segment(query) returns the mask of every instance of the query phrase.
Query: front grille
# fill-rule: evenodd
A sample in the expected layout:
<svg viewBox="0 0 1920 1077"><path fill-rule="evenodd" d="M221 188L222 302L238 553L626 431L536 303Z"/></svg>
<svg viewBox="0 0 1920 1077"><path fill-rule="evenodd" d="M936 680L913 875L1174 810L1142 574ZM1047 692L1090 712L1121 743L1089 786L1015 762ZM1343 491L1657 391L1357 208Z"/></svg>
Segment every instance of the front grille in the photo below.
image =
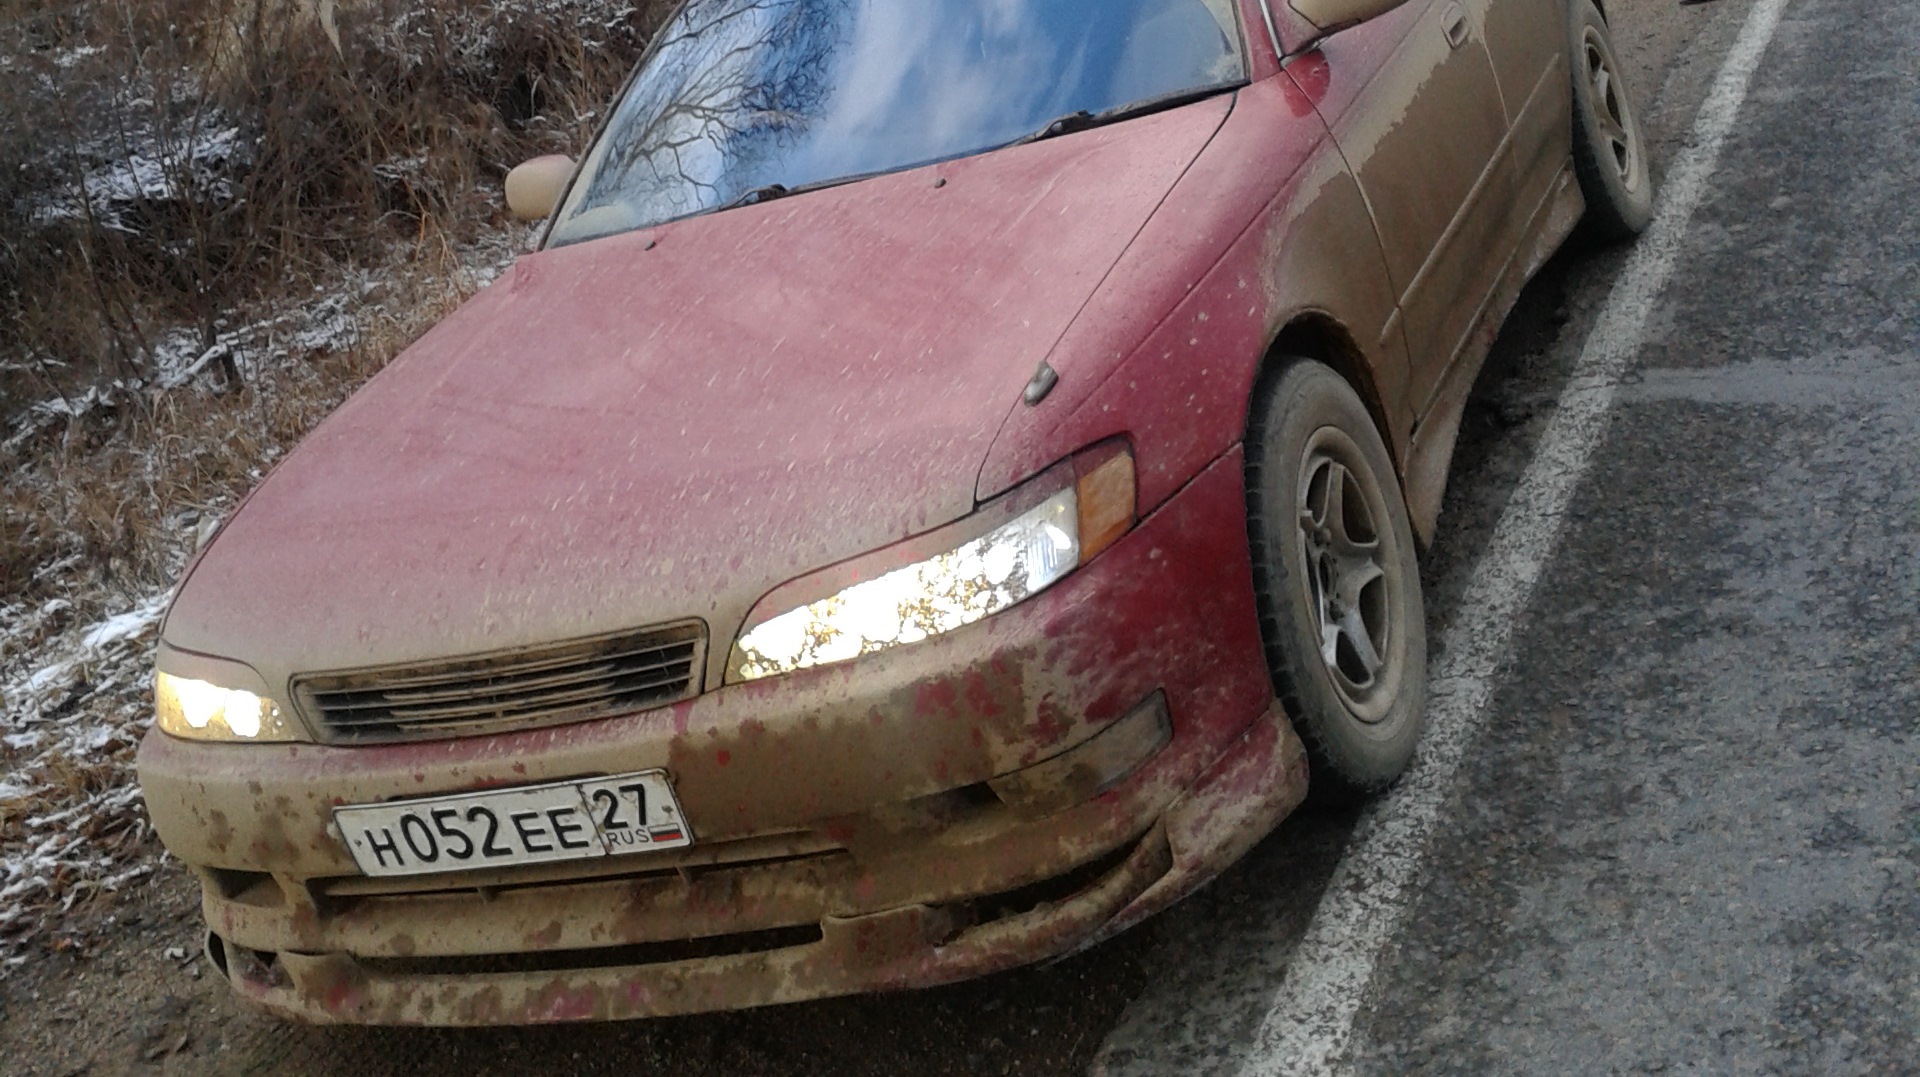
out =
<svg viewBox="0 0 1920 1077"><path fill-rule="evenodd" d="M294 679L293 696L318 737L331 742L370 742L460 737L587 720L665 705L698 693L706 640L704 625L694 621L635 633L435 663L301 676Z"/></svg>

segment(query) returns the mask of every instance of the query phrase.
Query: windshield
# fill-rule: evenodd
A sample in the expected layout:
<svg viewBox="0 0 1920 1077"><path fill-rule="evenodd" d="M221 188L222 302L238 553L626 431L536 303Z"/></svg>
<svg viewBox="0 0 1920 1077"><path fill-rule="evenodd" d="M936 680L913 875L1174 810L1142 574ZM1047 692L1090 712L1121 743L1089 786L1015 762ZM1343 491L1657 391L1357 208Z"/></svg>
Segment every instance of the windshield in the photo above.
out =
<svg viewBox="0 0 1920 1077"><path fill-rule="evenodd" d="M668 24L618 104L553 225L548 245L577 242L780 193L975 153L1034 135L1055 119L1083 110L1095 115L1186 91L1238 84L1246 77L1233 0L691 0Z"/></svg>

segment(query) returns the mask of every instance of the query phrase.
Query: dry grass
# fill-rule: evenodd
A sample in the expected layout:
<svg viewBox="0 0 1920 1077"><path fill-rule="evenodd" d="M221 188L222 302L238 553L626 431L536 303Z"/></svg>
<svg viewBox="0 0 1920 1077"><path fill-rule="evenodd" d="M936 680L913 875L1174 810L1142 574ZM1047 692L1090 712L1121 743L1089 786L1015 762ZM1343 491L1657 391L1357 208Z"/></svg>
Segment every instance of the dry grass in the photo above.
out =
<svg viewBox="0 0 1920 1077"><path fill-rule="evenodd" d="M234 309L295 294L343 264L382 264L395 249L468 242L500 220L498 182L509 166L534 153L577 148L661 12L658 0L342 0L330 34L302 0L0 0L0 74L0 253L0 362L0 419L30 400L81 392L102 378L149 384L167 372L160 331L185 324L211 348Z"/></svg>
<svg viewBox="0 0 1920 1077"><path fill-rule="evenodd" d="M78 420L57 423L0 450L0 466L10 477L0 501L0 596L31 602L82 597L96 588L109 594L145 594L168 585L178 571L202 521L217 519L262 476L262 472L402 347L466 296L473 281L466 274L413 272L401 278L411 286L397 288L351 346L296 355L237 383L196 385L118 398ZM73 570L46 571L61 564L84 570L92 585L76 597Z"/></svg>

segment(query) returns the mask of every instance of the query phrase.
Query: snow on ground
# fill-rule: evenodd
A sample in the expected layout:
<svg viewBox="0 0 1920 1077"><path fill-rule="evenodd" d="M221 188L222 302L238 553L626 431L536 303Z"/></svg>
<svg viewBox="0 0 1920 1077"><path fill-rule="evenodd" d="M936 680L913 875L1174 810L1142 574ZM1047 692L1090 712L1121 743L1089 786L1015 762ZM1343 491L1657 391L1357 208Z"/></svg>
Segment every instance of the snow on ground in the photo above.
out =
<svg viewBox="0 0 1920 1077"><path fill-rule="evenodd" d="M310 302L231 328L221 329L210 346L192 329L178 326L155 334L151 367L155 371L152 383L121 379L97 385L79 394L52 397L27 406L13 419L11 429L0 430L0 449L14 449L50 426L83 418L95 410L116 405L134 393L177 390L198 380L221 359L231 359L244 380L270 378L276 369L318 353L346 351L360 342L370 320L391 313L371 299L394 284L388 273L359 269L344 271L342 279ZM476 290L495 280L537 238L538 226L517 225L484 234L460 252L460 285L464 291Z"/></svg>
<svg viewBox="0 0 1920 1077"><path fill-rule="evenodd" d="M128 604L124 612L94 623L71 623L69 603L56 599L31 610L17 605L0 609L0 775L0 951L8 968L24 959L14 951L58 928L54 916L97 892L116 891L151 874L154 864L149 833L133 778L133 753L151 715L149 678L152 635L168 596L160 593Z"/></svg>
<svg viewBox="0 0 1920 1077"><path fill-rule="evenodd" d="M217 108L196 108L205 95L193 70L176 71L170 89L173 106L192 118L169 125L160 119L169 109L155 109L154 87L131 81L96 89L104 98L92 106L118 119L109 129L77 136L71 145L47 147L48 158L61 153L78 173L78 181L46 191L32 208L31 219L37 225L89 218L105 230L134 234L142 232L141 219L164 205L176 209L230 207L236 198L233 176L251 162L252 150L239 127Z"/></svg>
<svg viewBox="0 0 1920 1077"><path fill-rule="evenodd" d="M358 273L336 290L308 304L219 332L209 346L198 332L183 326L156 332L152 346L153 383L123 379L97 385L78 395L52 397L27 406L13 421L11 430L0 433L0 448L13 449L50 426L84 417L97 409L115 405L136 392L176 390L195 381L219 360L231 358L243 378L266 374L289 361L319 352L341 351L353 347L360 339L363 324L352 312L359 308L363 315L380 313L377 308L362 308L359 301L376 289L376 276Z"/></svg>

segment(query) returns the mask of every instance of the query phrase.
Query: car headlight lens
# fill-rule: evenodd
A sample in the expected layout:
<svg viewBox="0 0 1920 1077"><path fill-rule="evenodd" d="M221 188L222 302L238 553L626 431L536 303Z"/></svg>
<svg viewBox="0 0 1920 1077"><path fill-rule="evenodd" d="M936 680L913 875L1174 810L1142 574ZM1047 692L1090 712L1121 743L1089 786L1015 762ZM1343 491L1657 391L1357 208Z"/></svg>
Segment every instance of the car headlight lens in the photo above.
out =
<svg viewBox="0 0 1920 1077"><path fill-rule="evenodd" d="M208 682L157 672L155 684L156 720L161 730L172 735L193 740L261 742L299 739L276 702L246 690L224 688Z"/></svg>
<svg viewBox="0 0 1920 1077"><path fill-rule="evenodd" d="M1135 484L1131 456L1116 451L1081 475L1078 482L990 532L950 550L847 587L830 596L762 621L738 638L730 665L731 680L753 680L831 663L922 640L977 622L1046 589L1119 537L1133 522Z"/></svg>

